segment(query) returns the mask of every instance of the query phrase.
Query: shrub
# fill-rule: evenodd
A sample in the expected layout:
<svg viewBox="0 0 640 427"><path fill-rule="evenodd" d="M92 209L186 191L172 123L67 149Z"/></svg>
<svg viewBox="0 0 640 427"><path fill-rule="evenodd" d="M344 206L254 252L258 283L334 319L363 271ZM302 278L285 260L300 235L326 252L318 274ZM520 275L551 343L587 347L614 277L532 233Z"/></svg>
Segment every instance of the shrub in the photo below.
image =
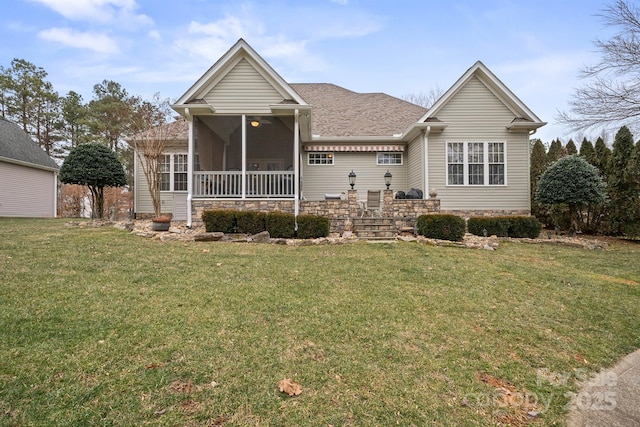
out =
<svg viewBox="0 0 640 427"><path fill-rule="evenodd" d="M501 237L507 237L509 230L509 219L506 217L470 217L467 223L468 231L475 235L482 236L486 228L487 234L489 236L495 235Z"/></svg>
<svg viewBox="0 0 640 427"><path fill-rule="evenodd" d="M464 219L458 216L449 214L434 214L430 215L422 215L417 218L417 229L419 234L424 236L430 238L454 241L461 241L466 230L466 223Z"/></svg>
<svg viewBox="0 0 640 427"><path fill-rule="evenodd" d="M271 237L280 238L292 238L295 234L295 217L293 214L281 212L269 212L266 217L266 228L269 232Z"/></svg>
<svg viewBox="0 0 640 427"><path fill-rule="evenodd" d="M324 237L328 236L330 231L330 223L329 218L312 215L299 215L297 218L298 228L297 233L297 237L302 239Z"/></svg>
<svg viewBox="0 0 640 427"><path fill-rule="evenodd" d="M234 232L234 226L236 226L236 222L235 217L236 211L232 210L208 210L203 212L202 219L205 225L205 230L208 232L217 232L230 233Z"/></svg>
<svg viewBox="0 0 640 427"><path fill-rule="evenodd" d="M236 211L235 214L238 231L243 233L250 234L256 234L266 230L265 220L266 218L266 213L262 212L250 211Z"/></svg>
<svg viewBox="0 0 640 427"><path fill-rule="evenodd" d="M501 237L509 237L520 238L525 237L534 238L538 237L541 231L542 225L535 217L515 216L506 216L502 217L473 217L469 219L467 225L469 233L480 236L484 234L485 228L488 236L495 235Z"/></svg>
<svg viewBox="0 0 640 427"><path fill-rule="evenodd" d="M520 238L525 237L534 239L538 237L542 229L542 224L534 217L528 217L520 216L518 217L512 217L510 222L509 233L509 237Z"/></svg>

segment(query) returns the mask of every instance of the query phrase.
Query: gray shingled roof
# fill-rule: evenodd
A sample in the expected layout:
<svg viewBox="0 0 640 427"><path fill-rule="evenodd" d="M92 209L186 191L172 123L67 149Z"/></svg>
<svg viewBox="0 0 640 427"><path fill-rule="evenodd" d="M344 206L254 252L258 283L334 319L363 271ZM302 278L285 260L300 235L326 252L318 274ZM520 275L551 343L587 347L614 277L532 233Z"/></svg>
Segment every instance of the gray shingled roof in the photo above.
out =
<svg viewBox="0 0 640 427"><path fill-rule="evenodd" d="M322 83L289 84L306 102L312 106L312 132L317 135L324 136L390 136L404 132L410 125L416 122L426 113L427 109L403 100L381 93L357 93L333 84Z"/></svg>
<svg viewBox="0 0 640 427"><path fill-rule="evenodd" d="M20 128L20 126L0 116L0 157L11 159L30 164L39 167L59 169L58 165Z"/></svg>

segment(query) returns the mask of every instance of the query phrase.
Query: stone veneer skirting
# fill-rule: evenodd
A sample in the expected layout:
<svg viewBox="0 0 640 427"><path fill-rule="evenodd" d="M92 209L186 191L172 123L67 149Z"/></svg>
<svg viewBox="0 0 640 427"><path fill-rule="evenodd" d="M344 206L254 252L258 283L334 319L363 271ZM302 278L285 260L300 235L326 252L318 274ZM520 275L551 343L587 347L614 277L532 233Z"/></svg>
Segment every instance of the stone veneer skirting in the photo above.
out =
<svg viewBox="0 0 640 427"><path fill-rule="evenodd" d="M440 199L394 199L392 190L383 190L382 217L394 219L396 230L405 227L413 227L418 216L425 214L446 213L458 215L466 219L473 216L527 216L531 213L527 210L458 210L440 211ZM299 215L316 215L330 218L331 232L337 232L348 229L352 218L357 218L362 214L357 195L357 190L349 190L346 199L313 201L303 200L299 201ZM193 201L193 223L200 223L203 211L213 209L225 209L259 211L265 212L276 211L294 213L295 206L294 201L289 199L255 200L248 199L240 200L198 199Z"/></svg>

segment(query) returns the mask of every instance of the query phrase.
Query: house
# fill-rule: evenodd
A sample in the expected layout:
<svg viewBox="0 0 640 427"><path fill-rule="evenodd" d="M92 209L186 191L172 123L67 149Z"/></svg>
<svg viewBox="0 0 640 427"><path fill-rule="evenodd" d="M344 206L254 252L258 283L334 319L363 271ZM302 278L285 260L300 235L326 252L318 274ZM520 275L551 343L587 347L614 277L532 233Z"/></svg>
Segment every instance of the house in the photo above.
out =
<svg viewBox="0 0 640 427"><path fill-rule="evenodd" d="M328 215L333 221L357 216L368 190L382 190L382 215L400 218L439 210L464 214L530 214L529 137L544 123L481 62L475 62L429 110L383 93L357 93L332 84L289 84L241 38L171 106L183 117L183 131L167 151L162 164L162 210L188 223L199 220L203 209L223 208L282 211ZM145 181L138 176L135 189L135 209L138 216L153 213ZM421 200L397 200L393 191L406 192L413 188L422 190ZM356 175L354 190L350 190L349 173ZM385 174L392 176L389 191L385 189Z"/></svg>
<svg viewBox="0 0 640 427"><path fill-rule="evenodd" d="M16 123L11 122L3 117L0 117L0 181L2 185L0 192L0 216L15 217L56 217L57 192L58 182L57 175L59 167Z"/></svg>

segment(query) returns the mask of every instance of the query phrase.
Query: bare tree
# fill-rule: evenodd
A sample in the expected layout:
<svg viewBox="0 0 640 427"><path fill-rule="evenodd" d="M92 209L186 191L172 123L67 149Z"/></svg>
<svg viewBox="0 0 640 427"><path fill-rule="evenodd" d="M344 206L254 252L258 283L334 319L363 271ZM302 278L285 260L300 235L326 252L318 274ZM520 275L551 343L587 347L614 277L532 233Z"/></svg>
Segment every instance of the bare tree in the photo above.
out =
<svg viewBox="0 0 640 427"><path fill-rule="evenodd" d="M439 86L432 87L427 93L423 92L415 93L409 93L401 96L401 99L423 107L427 109L434 105L437 100L442 96L444 92Z"/></svg>
<svg viewBox="0 0 640 427"><path fill-rule="evenodd" d="M585 67L580 76L591 81L576 89L569 103L570 112L560 112L556 119L572 130L603 129L617 128L625 124L636 128L640 123L640 8L626 0L617 0L602 10L601 16L606 26L618 29L617 33L609 40L596 39L593 43L602 56L597 64Z"/></svg>
<svg viewBox="0 0 640 427"><path fill-rule="evenodd" d="M179 122L168 122L170 115L169 100L160 99L157 93L151 101L135 100L133 108L134 112L130 131L135 135L128 141L133 147L138 161L145 177L153 205L155 217L159 218L162 214L161 209L161 176L162 158L169 142L175 140L180 129Z"/></svg>

